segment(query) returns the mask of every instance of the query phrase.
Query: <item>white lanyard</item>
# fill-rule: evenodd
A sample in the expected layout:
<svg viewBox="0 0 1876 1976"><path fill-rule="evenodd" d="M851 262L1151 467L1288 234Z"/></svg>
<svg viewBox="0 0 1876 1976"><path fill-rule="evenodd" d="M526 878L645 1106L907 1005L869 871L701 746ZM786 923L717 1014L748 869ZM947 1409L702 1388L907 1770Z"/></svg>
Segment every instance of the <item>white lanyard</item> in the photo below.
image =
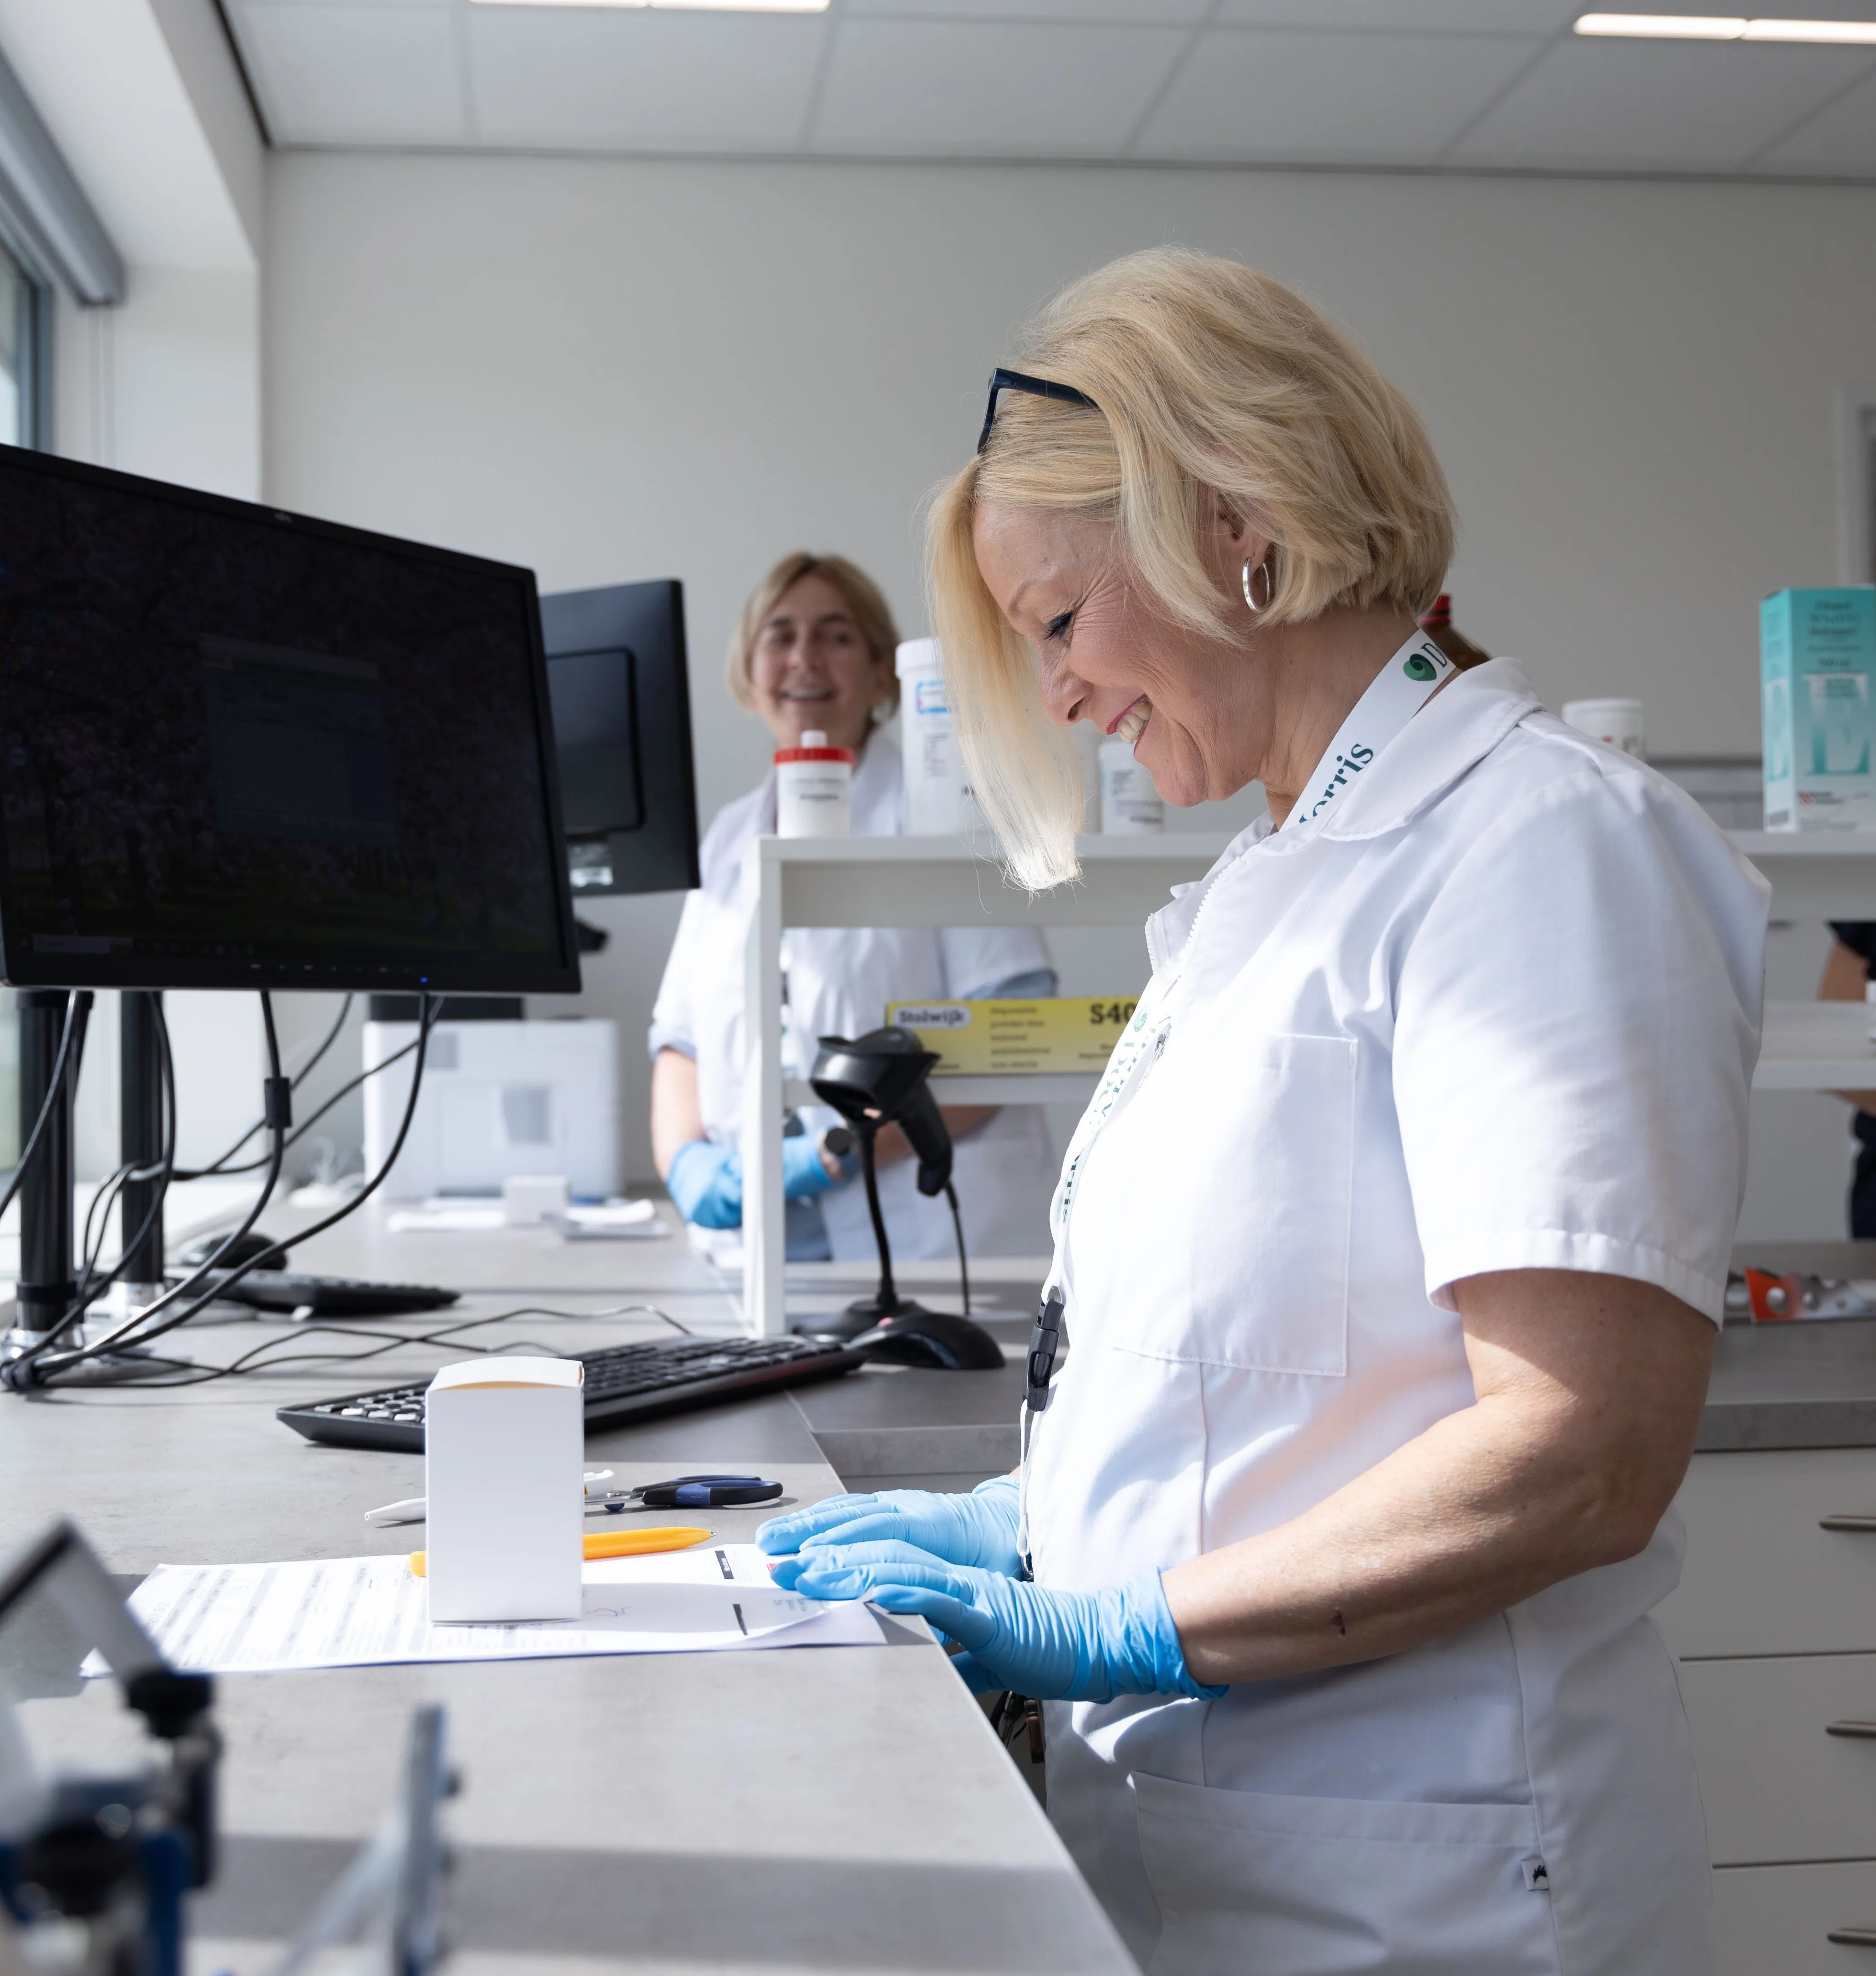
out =
<svg viewBox="0 0 1876 1976"><path fill-rule="evenodd" d="M1282 827L1317 825L1456 668L1429 635L1419 631L1395 653L1352 709L1304 786Z"/></svg>
<svg viewBox="0 0 1876 1976"><path fill-rule="evenodd" d="M1332 807L1456 670L1455 665L1428 636L1419 632L1394 654L1361 697L1338 730L1286 819L1285 828L1299 822L1319 826ZM1176 970L1151 982L1116 1046L1071 1146L1052 1207L1051 1222L1058 1244L1062 1243L1083 1159L1101 1128L1129 1094L1142 1068L1163 1051L1169 1025L1162 1011L1179 975Z"/></svg>
<svg viewBox="0 0 1876 1976"><path fill-rule="evenodd" d="M1334 805L1457 668L1429 637L1419 631L1393 654L1344 720L1282 826L1319 828ZM1059 1299L1054 1325L1060 1326L1061 1303L1069 1299L1068 1223L1083 1164L1102 1129L1164 1051L1170 1027L1165 1007L1180 971L1176 969L1150 983L1120 1039L1070 1148L1052 1207L1051 1220L1057 1250L1046 1289ZM1032 1390L1022 1416L1025 1459L1030 1424L1047 1404L1046 1395L1037 1395L1033 1374ZM1055 1340L1049 1339L1043 1386L1052 1371ZM1024 1541L1027 1543L1027 1502L1024 1497Z"/></svg>

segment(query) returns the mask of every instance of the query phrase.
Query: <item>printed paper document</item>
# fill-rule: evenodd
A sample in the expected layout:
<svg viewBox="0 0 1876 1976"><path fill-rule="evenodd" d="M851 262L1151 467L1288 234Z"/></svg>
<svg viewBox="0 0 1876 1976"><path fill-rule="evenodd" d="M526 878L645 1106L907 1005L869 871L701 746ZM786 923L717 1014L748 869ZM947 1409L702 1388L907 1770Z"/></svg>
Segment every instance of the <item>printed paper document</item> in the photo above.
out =
<svg viewBox="0 0 1876 1976"><path fill-rule="evenodd" d="M172 1665L193 1672L272 1671L389 1663L882 1644L882 1635L870 1611L859 1602L826 1602L783 1591L772 1582L763 1554L750 1544L719 1544L686 1552L591 1561L582 1566L585 1610L579 1619L521 1623L430 1625L424 1582L411 1576L405 1555L234 1566L159 1566L131 1596L130 1609Z"/></svg>

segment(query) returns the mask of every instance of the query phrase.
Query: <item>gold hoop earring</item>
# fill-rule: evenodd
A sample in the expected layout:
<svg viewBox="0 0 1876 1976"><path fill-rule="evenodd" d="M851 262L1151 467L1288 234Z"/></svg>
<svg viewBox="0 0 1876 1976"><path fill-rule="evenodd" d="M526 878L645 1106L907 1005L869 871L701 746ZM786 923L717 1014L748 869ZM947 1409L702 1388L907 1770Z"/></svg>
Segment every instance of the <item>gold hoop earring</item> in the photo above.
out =
<svg viewBox="0 0 1876 1976"><path fill-rule="evenodd" d="M1274 585L1274 579L1268 557L1255 565L1247 558L1243 564L1241 576L1242 593L1248 609L1256 614L1269 604ZM1253 594L1254 576L1260 573L1264 578L1264 593L1262 602L1259 602Z"/></svg>

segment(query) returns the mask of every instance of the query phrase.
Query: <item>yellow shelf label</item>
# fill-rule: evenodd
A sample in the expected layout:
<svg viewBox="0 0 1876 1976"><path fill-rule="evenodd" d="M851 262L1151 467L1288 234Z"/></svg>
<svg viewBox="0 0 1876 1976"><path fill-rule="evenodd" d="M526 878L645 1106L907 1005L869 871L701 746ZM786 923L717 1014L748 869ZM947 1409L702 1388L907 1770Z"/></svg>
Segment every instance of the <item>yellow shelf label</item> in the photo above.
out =
<svg viewBox="0 0 1876 1976"><path fill-rule="evenodd" d="M925 1048L940 1055L932 1076L1100 1072L1137 1006L1138 996L893 1003L886 1009L886 1023L914 1031Z"/></svg>

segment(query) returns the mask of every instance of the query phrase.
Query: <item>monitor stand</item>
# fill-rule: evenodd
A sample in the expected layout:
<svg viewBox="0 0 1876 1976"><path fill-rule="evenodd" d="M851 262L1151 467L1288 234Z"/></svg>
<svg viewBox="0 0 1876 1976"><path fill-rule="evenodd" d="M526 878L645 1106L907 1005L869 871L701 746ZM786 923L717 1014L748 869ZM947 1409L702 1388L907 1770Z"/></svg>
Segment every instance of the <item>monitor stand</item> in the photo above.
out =
<svg viewBox="0 0 1876 1976"><path fill-rule="evenodd" d="M20 1265L15 1299L4 1310L6 1329L0 1343L0 1357L12 1358L41 1342L70 1308L78 1291L74 1264L74 1098L93 995L82 990L73 1013L73 1036L60 1094L53 1100L37 1146L19 1181ZM72 994L64 990L28 989L16 993L19 1033L19 1132L21 1150L48 1097ZM127 1351L105 1355L88 1368L91 1377L104 1379L133 1376L151 1369L145 1354ZM69 1330L61 1344L80 1345L86 1342L83 1325ZM147 998L126 993L125 1005ZM127 1299L123 1316L133 1307Z"/></svg>
<svg viewBox="0 0 1876 1976"><path fill-rule="evenodd" d="M166 1135L161 1037L161 992L127 990L121 994L120 1009L120 1157L123 1163L141 1171L158 1167L162 1161ZM116 1315L124 1316L153 1302L163 1292L165 1254L162 1200L167 1183L160 1177L126 1182L120 1194L121 1237L128 1243L148 1218L150 1226L134 1249L126 1251L109 1305Z"/></svg>
<svg viewBox="0 0 1876 1976"><path fill-rule="evenodd" d="M124 990L120 998L120 1158L123 1164L143 1171L161 1166L166 1135L160 990ZM125 1250L118 1279L87 1309L87 1335L98 1336L157 1301L166 1292L164 1217L160 1204L168 1183L158 1177L127 1182L120 1192L120 1235L127 1243L150 1221L140 1240ZM247 1319L252 1314L247 1306L217 1299L206 1304L194 1321L211 1322ZM120 1367L145 1357L133 1349L114 1357Z"/></svg>

